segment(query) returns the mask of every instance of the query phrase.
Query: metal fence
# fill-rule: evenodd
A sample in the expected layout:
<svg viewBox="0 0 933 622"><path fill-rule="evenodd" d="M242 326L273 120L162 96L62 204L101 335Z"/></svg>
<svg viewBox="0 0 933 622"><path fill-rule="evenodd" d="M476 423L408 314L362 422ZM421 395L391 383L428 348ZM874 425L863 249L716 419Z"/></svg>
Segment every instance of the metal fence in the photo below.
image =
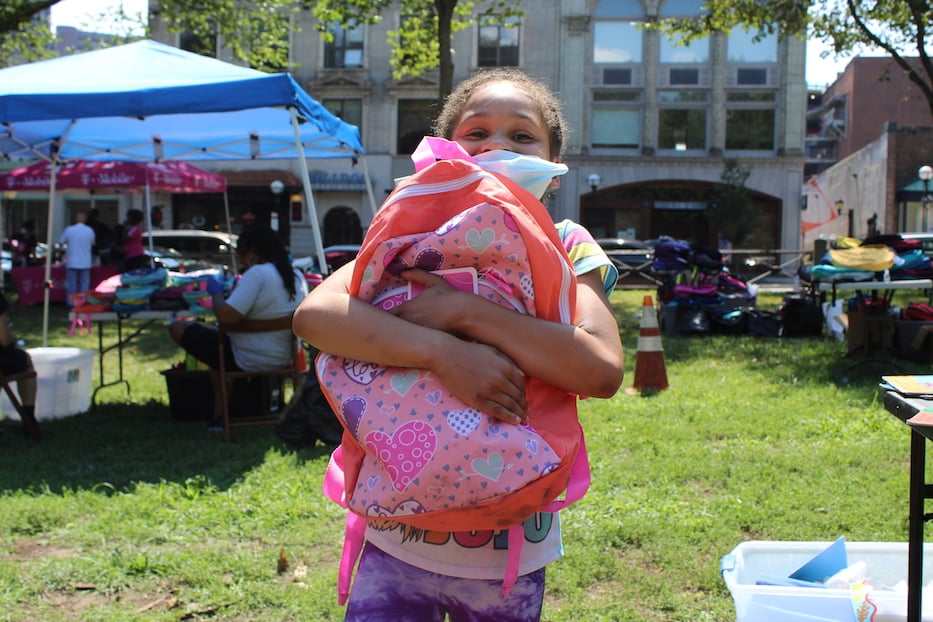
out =
<svg viewBox="0 0 933 622"><path fill-rule="evenodd" d="M800 267L811 261L812 252L793 249L720 249L723 259L723 263L730 273L748 283L758 283L772 281L793 281ZM617 289L637 289L652 288L660 285L661 281L652 269L653 260L616 262L620 275ZM618 255L618 250L612 255Z"/></svg>

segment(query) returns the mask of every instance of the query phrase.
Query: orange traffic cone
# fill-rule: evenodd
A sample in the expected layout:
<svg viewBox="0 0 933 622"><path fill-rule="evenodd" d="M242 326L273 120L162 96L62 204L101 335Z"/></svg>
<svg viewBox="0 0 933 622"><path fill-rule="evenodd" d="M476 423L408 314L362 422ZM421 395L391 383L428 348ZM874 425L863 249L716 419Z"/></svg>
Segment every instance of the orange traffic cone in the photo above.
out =
<svg viewBox="0 0 933 622"><path fill-rule="evenodd" d="M644 297L639 336L637 346L637 353L634 383L631 392L654 393L668 388L664 358L657 315L651 295Z"/></svg>

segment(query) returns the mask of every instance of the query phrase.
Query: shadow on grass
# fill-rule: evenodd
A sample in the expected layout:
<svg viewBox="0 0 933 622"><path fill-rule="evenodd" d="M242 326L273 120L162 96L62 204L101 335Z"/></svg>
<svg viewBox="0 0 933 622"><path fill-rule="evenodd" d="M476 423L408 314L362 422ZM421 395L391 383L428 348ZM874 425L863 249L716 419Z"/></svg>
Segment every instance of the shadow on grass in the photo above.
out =
<svg viewBox="0 0 933 622"><path fill-rule="evenodd" d="M53 493L89 489L118 492L127 490L135 483L168 481L182 483L193 477L205 477L220 490L227 489L245 474L260 465L270 449L286 452L293 451L276 439L271 425L237 429L234 443L225 443L222 433L209 432L204 421L180 421L173 419L167 406L157 403L150 405L102 405L96 411L62 419L41 421L43 440L39 445L24 438L18 421L5 422L0 428L0 495L15 491L48 491ZM318 444L314 448L301 450L298 455L305 460L317 459L330 453L328 447Z"/></svg>

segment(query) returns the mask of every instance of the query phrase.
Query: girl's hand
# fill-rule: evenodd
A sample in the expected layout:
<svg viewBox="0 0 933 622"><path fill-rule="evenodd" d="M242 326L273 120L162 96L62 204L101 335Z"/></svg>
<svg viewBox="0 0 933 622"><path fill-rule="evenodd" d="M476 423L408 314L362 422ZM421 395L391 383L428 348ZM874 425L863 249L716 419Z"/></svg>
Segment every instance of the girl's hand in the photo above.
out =
<svg viewBox="0 0 933 622"><path fill-rule="evenodd" d="M507 423L519 424L527 422L527 403L525 399L525 381L523 373L509 358L493 347L456 339L451 346L438 355L432 370L449 390L468 405L488 415Z"/></svg>
<svg viewBox="0 0 933 622"><path fill-rule="evenodd" d="M408 269L401 273L401 277L415 287L422 289L415 297L390 310L389 313L407 321L426 327L452 333L456 318L463 312L472 295L459 291L446 282L444 278L422 269Z"/></svg>

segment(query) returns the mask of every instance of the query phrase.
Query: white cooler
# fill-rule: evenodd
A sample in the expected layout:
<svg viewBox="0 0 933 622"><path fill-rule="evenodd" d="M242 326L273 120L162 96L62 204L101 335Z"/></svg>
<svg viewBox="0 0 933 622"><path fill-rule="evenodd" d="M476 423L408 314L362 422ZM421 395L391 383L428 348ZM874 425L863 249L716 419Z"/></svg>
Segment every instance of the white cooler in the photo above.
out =
<svg viewBox="0 0 933 622"><path fill-rule="evenodd" d="M36 416L38 420L59 418L86 412L90 405L91 377L93 373L94 350L66 347L27 348L38 375L36 405ZM19 418L5 392L0 391L0 406L4 417Z"/></svg>
<svg viewBox="0 0 933 622"><path fill-rule="evenodd" d="M722 575L734 599L737 622L858 622L853 609L851 590L755 584L759 577L787 577L833 543L826 542L746 541L740 544L721 560ZM879 608L873 622L905 622L907 607L907 542L873 542L867 543L845 542L848 566L864 561L866 567L865 575L873 588L869 599ZM924 587L933 577L933 544L924 546ZM933 590L926 589L923 601L923 622L933 622Z"/></svg>

